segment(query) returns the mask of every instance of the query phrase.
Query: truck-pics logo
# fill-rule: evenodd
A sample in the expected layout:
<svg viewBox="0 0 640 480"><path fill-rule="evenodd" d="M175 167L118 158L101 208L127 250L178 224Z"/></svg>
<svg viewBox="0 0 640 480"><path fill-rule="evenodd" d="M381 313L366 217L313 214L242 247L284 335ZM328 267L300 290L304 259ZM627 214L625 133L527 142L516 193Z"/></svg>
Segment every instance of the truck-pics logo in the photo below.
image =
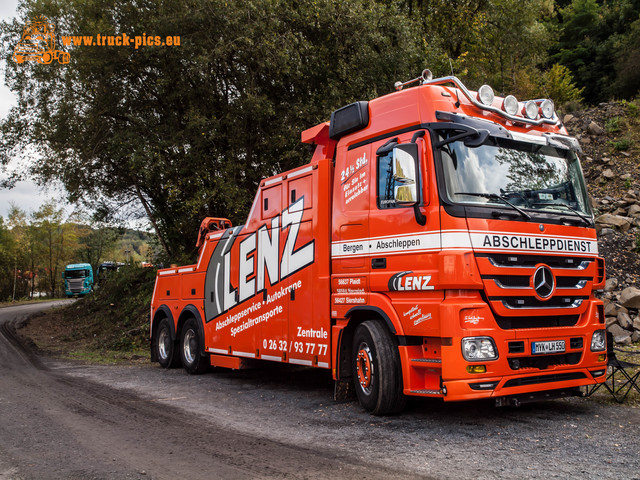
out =
<svg viewBox="0 0 640 480"><path fill-rule="evenodd" d="M412 271L405 271L393 275L389 280L388 285L389 291L417 291L434 290L434 286L429 285L432 277L431 275L411 276Z"/></svg>
<svg viewBox="0 0 640 480"><path fill-rule="evenodd" d="M20 64L26 61L36 61L42 64L50 64L53 60L57 60L61 64L68 64L70 60L70 53L56 49L55 34L54 36L55 27L43 16L39 16L26 23L20 40L16 46L12 57L16 63Z"/></svg>
<svg viewBox="0 0 640 480"><path fill-rule="evenodd" d="M280 214L272 219L269 226L263 225L255 232L245 237L240 241L237 258L232 258L231 252L237 238L244 225L227 230L219 240L209 262L205 282L205 313L207 322L245 301L262 291L314 262L315 239L295 250L304 208L303 196ZM283 251L280 256L281 233L288 229ZM233 270L235 279L230 278ZM238 268L232 269L232 264Z"/></svg>

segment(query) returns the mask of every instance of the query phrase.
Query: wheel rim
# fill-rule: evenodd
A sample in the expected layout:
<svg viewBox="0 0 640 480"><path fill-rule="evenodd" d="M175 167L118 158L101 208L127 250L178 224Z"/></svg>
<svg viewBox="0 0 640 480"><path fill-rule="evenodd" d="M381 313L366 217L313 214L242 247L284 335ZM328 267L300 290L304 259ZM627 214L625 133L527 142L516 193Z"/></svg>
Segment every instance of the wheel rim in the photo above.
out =
<svg viewBox="0 0 640 480"><path fill-rule="evenodd" d="M359 345L356 361L356 368L359 384L364 393L368 395L372 393L371 384L373 376L373 364L371 351L368 345L364 342Z"/></svg>
<svg viewBox="0 0 640 480"><path fill-rule="evenodd" d="M170 346L170 338L166 329L162 329L159 333L158 338L158 353L161 359L165 360L168 358Z"/></svg>
<svg viewBox="0 0 640 480"><path fill-rule="evenodd" d="M197 349L197 341L194 330L189 329L185 333L183 341L183 347L184 357L188 364L192 364L195 360L195 356Z"/></svg>

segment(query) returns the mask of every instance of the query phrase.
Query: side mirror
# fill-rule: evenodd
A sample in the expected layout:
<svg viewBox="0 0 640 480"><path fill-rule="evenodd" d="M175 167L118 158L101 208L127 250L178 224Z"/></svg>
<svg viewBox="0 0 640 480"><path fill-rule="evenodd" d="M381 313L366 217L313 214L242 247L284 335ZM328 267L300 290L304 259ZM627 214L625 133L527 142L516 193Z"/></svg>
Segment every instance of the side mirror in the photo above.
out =
<svg viewBox="0 0 640 480"><path fill-rule="evenodd" d="M409 206L415 205L418 201L417 182L418 146L414 143L397 145L393 150L393 175L395 183L394 194L394 199L398 205Z"/></svg>

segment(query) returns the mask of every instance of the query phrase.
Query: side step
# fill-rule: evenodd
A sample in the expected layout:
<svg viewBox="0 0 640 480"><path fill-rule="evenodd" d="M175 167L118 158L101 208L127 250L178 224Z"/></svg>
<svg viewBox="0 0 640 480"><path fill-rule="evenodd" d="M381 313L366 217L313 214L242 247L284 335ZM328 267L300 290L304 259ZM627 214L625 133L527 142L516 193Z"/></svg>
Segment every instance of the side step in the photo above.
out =
<svg viewBox="0 0 640 480"><path fill-rule="evenodd" d="M210 362L213 367L219 367L233 369L244 369L253 367L256 365L256 361L251 359L234 356L214 354L210 354Z"/></svg>

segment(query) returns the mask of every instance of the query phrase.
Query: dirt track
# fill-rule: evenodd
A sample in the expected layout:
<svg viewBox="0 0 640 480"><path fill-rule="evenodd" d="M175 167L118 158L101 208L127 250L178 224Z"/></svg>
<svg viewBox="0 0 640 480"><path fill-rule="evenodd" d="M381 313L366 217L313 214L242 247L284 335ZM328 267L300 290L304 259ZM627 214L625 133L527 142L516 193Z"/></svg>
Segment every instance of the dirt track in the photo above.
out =
<svg viewBox="0 0 640 480"><path fill-rule="evenodd" d="M38 358L14 336L14 323L43 305L0 308L0 479L223 478L458 478L469 476L476 478L640 478L640 410L583 399L562 400L510 409L496 409L486 404L444 404L435 401L411 400L405 413L396 417L370 417L354 402L335 403L331 400L332 384L327 372L275 365L241 372L218 371L201 376L188 376L181 370L166 371L154 366L90 366Z"/></svg>

